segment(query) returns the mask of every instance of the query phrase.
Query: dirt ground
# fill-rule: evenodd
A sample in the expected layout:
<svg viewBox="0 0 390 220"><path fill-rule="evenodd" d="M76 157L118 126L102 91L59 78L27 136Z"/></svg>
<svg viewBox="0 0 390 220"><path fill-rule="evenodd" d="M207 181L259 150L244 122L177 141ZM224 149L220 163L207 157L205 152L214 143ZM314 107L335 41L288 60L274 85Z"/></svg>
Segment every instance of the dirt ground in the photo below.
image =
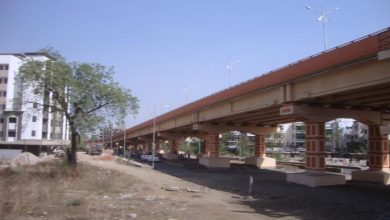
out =
<svg viewBox="0 0 390 220"><path fill-rule="evenodd" d="M8 220L49 219L65 219L69 220L88 219L187 219L196 220L221 219L225 220L234 219L376 219L390 219L390 187L382 186L374 184L349 182L346 186L325 187L311 188L285 182L285 175L280 172L268 171L246 168L234 167L230 170L215 170L193 169L175 166L165 162L157 164L155 171L146 165L137 166L118 163L112 160L97 160L85 154L79 154L80 163L76 171L71 169L59 162L53 163L47 163L36 166L15 171L4 170L0 172L0 219ZM254 180L252 195L248 197L248 180L251 175Z"/></svg>

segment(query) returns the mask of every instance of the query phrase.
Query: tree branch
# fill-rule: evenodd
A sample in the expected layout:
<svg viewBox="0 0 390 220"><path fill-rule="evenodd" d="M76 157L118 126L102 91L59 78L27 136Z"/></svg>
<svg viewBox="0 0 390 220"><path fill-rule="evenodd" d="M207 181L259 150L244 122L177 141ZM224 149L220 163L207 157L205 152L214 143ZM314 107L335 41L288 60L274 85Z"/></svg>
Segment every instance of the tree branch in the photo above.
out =
<svg viewBox="0 0 390 220"><path fill-rule="evenodd" d="M108 105L114 103L112 102L113 101L102 104L98 105L97 107L90 110L85 113L88 114L95 111Z"/></svg>

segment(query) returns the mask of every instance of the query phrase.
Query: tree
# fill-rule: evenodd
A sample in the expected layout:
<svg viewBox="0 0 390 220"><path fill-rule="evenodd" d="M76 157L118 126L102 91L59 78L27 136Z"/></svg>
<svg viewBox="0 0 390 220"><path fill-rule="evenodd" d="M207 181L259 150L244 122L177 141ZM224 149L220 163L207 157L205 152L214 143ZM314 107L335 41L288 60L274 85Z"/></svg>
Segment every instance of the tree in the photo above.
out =
<svg viewBox="0 0 390 220"><path fill-rule="evenodd" d="M274 152L274 148L280 148L282 144L283 138L283 133L279 132L272 132L272 133L266 136L266 148L271 148L272 154L275 158L276 156L276 154Z"/></svg>
<svg viewBox="0 0 390 220"><path fill-rule="evenodd" d="M30 101L50 110L50 112L59 112L65 116L69 124L71 139L71 146L70 153L68 160L72 165L77 163L76 154L79 136L91 130L98 124L106 120L112 121L115 120L122 121L127 113L136 114L139 107L137 98L131 94L131 91L122 87L113 80L114 69L99 64L83 63L67 63L63 57L58 53L51 50L45 50L50 59L44 60L31 59L21 66L19 70L21 83L24 88L36 88L34 94L39 98L30 99ZM51 96L51 99L43 98Z"/></svg>

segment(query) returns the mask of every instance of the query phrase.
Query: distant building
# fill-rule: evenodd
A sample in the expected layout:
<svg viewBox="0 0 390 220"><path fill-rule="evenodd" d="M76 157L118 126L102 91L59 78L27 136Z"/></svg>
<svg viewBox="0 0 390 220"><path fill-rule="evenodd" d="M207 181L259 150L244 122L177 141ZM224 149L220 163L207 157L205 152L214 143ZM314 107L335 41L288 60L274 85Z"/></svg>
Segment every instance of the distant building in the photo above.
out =
<svg viewBox="0 0 390 220"><path fill-rule="evenodd" d="M352 125L346 127L346 133L345 135L347 140L349 141L353 141L358 142L363 140L366 144L367 143L368 137L368 126L364 124L357 121L353 121Z"/></svg>
<svg viewBox="0 0 390 220"><path fill-rule="evenodd" d="M282 125L283 129L282 130L284 133L282 144L283 147L298 148L303 148L305 145L305 126L303 122L293 122L295 123L290 123Z"/></svg>
<svg viewBox="0 0 390 220"><path fill-rule="evenodd" d="M42 150L55 146L69 144L69 138L68 125L65 116L58 112L51 112L51 109L43 104L53 104L52 93L46 93L42 96L36 88L23 88L18 78L18 71L20 66L25 62L30 59L45 61L51 59L49 56L43 53L16 53L14 54L0 54L0 148L7 149L13 148L18 149L23 149L37 154Z"/></svg>
<svg viewBox="0 0 390 220"><path fill-rule="evenodd" d="M333 151L337 148L341 147L345 147L349 142L353 141L367 144L368 134L368 130L367 125L351 119L338 119L325 123L325 138L326 136L325 149L328 151ZM284 130L284 136L282 146L286 148L305 148L305 124L302 122L295 122L293 123L283 124Z"/></svg>

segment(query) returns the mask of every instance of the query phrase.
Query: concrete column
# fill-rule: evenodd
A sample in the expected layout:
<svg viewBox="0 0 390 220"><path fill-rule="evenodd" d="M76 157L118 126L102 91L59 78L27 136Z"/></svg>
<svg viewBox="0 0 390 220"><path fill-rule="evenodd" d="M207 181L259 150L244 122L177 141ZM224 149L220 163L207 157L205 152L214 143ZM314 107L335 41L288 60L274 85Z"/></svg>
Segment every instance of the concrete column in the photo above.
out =
<svg viewBox="0 0 390 220"><path fill-rule="evenodd" d="M265 149L266 145L265 140L265 134L256 134L255 139L255 156L253 157L249 157L245 159L245 164L253 165L261 169L267 168L266 169L277 167L276 166L276 160L273 158L266 157L266 153Z"/></svg>
<svg viewBox="0 0 390 220"><path fill-rule="evenodd" d="M209 168L229 168L230 166L230 158L223 157L219 157L219 136L217 135L209 135L209 137L205 141L206 155L203 156L199 158L199 164L203 165Z"/></svg>
<svg viewBox="0 0 390 220"><path fill-rule="evenodd" d="M255 157L264 158L266 157L265 146L265 135L260 134L255 136Z"/></svg>
<svg viewBox="0 0 390 220"><path fill-rule="evenodd" d="M145 152L151 152L151 149L152 143L148 143L150 142L143 144L144 149L142 150Z"/></svg>
<svg viewBox="0 0 390 220"><path fill-rule="evenodd" d="M177 160L178 158L178 149L179 151L177 140L175 139L171 139L170 142L170 152L166 152L163 156L163 158L164 158L168 160Z"/></svg>
<svg viewBox="0 0 390 220"><path fill-rule="evenodd" d="M309 122L311 123L306 123L306 168L307 170L316 171L321 171L321 172L325 171L325 151L324 147L325 143L325 131L324 126L326 125L322 122Z"/></svg>
<svg viewBox="0 0 390 220"><path fill-rule="evenodd" d="M157 153L160 149L161 141L161 140L156 140L156 148L155 149Z"/></svg>
<svg viewBox="0 0 390 220"><path fill-rule="evenodd" d="M174 139L173 139L169 142L171 142L170 145L171 149L170 150L171 153L173 153L177 154L178 152L178 145L176 140Z"/></svg>
<svg viewBox="0 0 390 220"><path fill-rule="evenodd" d="M210 135L208 139L207 144L209 145L208 150L208 155L211 157L218 157L219 155L219 136L217 135Z"/></svg>
<svg viewBox="0 0 390 220"><path fill-rule="evenodd" d="M370 168L369 170L353 171L351 176L352 180L359 181L366 181L382 183L386 185L390 185L390 173L388 139L387 131L383 134L381 134L380 129L381 126L375 125L369 125L368 150L368 165Z"/></svg>
<svg viewBox="0 0 390 220"><path fill-rule="evenodd" d="M324 122L310 122L306 124L306 171L301 173L287 173L287 182L291 182L295 183L309 186L314 187L320 186L339 185L344 185L346 181L345 176L340 174L326 173L325 170L325 152L324 148L325 140L325 126Z"/></svg>
<svg viewBox="0 0 390 220"><path fill-rule="evenodd" d="M386 134L381 134L380 131L380 126L376 125L370 125L369 128L369 135L368 139L369 145L368 154L368 158L370 170L389 170L389 156L388 139L388 135Z"/></svg>
<svg viewBox="0 0 390 220"><path fill-rule="evenodd" d="M204 140L201 142L201 148L200 153L203 155L207 154L206 147L206 142L208 141Z"/></svg>

